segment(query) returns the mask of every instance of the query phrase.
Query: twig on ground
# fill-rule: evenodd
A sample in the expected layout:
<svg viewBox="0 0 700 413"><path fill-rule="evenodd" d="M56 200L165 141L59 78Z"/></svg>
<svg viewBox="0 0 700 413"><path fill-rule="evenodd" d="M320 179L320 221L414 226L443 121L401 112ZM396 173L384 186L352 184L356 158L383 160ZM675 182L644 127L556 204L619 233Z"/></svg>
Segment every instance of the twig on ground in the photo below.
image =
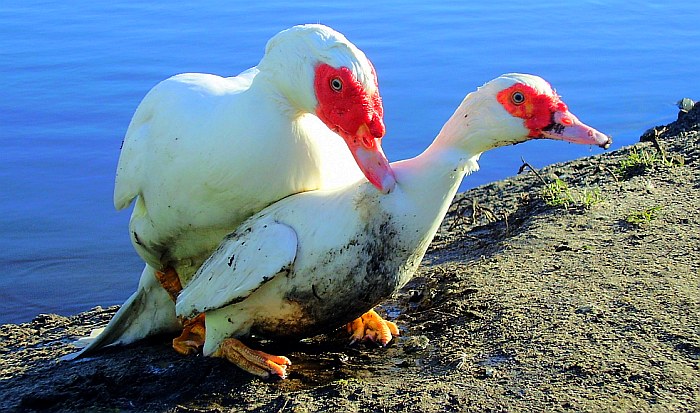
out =
<svg viewBox="0 0 700 413"><path fill-rule="evenodd" d="M607 165L602 165L601 163L601 168L605 171L609 173L613 178L615 182L619 182L619 180L617 176Z"/></svg>
<svg viewBox="0 0 700 413"><path fill-rule="evenodd" d="M547 185L547 183L534 167L532 167L529 163L525 161L523 157L521 157L521 159L523 163L519 169L518 174L522 173L526 167L530 169L537 177L541 181L543 185Z"/></svg>

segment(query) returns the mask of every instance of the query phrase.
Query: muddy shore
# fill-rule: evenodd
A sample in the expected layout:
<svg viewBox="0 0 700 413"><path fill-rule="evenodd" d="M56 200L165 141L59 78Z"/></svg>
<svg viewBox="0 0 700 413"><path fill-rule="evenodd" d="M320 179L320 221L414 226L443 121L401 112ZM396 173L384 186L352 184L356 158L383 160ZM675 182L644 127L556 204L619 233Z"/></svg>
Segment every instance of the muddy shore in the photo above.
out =
<svg viewBox="0 0 700 413"><path fill-rule="evenodd" d="M107 322L117 307L96 309L70 317L40 314L31 323L0 325L0 410L68 412L95 411L155 412L255 411L270 412L354 411L581 412L693 412L700 408L700 104L676 122L649 130L636 145L535 171L525 165L520 175L459 194L413 281L378 309L399 324L403 335L385 348L349 345L343 331L291 343L259 341L259 347L293 360L287 381L261 381L217 359L179 356L169 347L170 337L158 337L127 347L107 349L98 356L74 362L59 362L60 357L76 350L69 343Z"/></svg>

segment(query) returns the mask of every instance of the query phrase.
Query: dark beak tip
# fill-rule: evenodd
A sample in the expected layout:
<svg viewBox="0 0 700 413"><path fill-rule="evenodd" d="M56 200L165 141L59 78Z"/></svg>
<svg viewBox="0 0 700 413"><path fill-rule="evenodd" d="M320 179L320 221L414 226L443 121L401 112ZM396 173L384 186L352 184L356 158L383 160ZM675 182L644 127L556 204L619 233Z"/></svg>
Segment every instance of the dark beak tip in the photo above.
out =
<svg viewBox="0 0 700 413"><path fill-rule="evenodd" d="M600 145L600 147L606 150L609 149L612 143L612 137L610 136L606 137L608 138L607 141Z"/></svg>

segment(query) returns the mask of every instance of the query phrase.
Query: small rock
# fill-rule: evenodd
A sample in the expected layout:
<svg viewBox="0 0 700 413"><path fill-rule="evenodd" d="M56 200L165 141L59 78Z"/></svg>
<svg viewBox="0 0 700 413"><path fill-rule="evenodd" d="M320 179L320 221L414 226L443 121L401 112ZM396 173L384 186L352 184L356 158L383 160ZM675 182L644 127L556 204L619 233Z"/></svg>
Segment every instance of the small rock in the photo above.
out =
<svg viewBox="0 0 700 413"><path fill-rule="evenodd" d="M695 105L696 102L688 98L683 98L677 102L677 105L679 109L678 115L677 116L677 120L681 120L682 119L692 110Z"/></svg>
<svg viewBox="0 0 700 413"><path fill-rule="evenodd" d="M416 302L420 301L423 297L424 296L423 291L419 290L412 289L408 291L409 296L408 301L411 302Z"/></svg>
<svg viewBox="0 0 700 413"><path fill-rule="evenodd" d="M688 98L684 98L680 100L677 103L678 108L682 110L683 111L688 112L694 107L695 103L692 99Z"/></svg>
<svg viewBox="0 0 700 413"><path fill-rule="evenodd" d="M576 309L575 312L577 314L593 314L597 312L596 308L594 306L590 305L585 305Z"/></svg>
<svg viewBox="0 0 700 413"><path fill-rule="evenodd" d="M573 248L569 246L567 242L565 242L555 247L555 252L573 251L574 250Z"/></svg>
<svg viewBox="0 0 700 413"><path fill-rule="evenodd" d="M650 180L644 180L644 188L647 193L652 194L654 191L655 187L652 181Z"/></svg>
<svg viewBox="0 0 700 413"><path fill-rule="evenodd" d="M423 335L413 336L408 338L403 342L402 347L404 352L409 353L415 352L423 350L427 347L429 343L429 339Z"/></svg>

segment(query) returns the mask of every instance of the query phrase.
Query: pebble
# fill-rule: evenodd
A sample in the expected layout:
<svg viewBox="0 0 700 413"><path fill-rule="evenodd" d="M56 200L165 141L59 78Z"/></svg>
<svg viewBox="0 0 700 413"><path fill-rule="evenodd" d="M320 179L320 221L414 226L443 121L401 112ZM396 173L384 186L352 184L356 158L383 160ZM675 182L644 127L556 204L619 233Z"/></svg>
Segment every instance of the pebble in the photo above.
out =
<svg viewBox="0 0 700 413"><path fill-rule="evenodd" d="M415 352L420 351L426 349L429 343L429 339L423 335L419 335L417 336L413 336L406 339L402 344L403 351L407 353Z"/></svg>

